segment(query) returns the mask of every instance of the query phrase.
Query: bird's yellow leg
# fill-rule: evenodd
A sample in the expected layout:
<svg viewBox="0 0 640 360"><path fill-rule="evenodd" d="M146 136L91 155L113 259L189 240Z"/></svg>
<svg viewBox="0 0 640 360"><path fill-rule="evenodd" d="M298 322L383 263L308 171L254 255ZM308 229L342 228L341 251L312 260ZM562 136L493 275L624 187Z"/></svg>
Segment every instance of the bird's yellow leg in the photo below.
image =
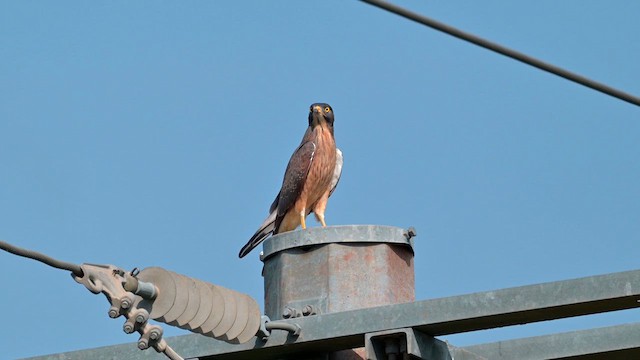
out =
<svg viewBox="0 0 640 360"><path fill-rule="evenodd" d="M313 211L317 220L321 223L323 227L326 227L325 217L324 215L327 203L327 200L329 196L330 192L328 190L318 201L315 205L313 209Z"/></svg>
<svg viewBox="0 0 640 360"><path fill-rule="evenodd" d="M302 229L306 229L305 210L300 213L300 221Z"/></svg>
<svg viewBox="0 0 640 360"><path fill-rule="evenodd" d="M321 223L323 227L325 227L327 226L325 222L324 214L322 213L318 214L316 214L316 216L320 223Z"/></svg>

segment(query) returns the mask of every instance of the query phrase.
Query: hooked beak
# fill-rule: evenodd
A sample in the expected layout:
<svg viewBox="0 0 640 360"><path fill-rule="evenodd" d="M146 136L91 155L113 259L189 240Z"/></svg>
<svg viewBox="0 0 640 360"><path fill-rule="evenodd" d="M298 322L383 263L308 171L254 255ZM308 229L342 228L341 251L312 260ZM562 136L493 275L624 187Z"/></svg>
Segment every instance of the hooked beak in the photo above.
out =
<svg viewBox="0 0 640 360"><path fill-rule="evenodd" d="M309 115L309 117L310 123L309 121L310 126L315 126L321 124L322 119L324 119L323 110L321 106L317 105L313 106L312 111Z"/></svg>

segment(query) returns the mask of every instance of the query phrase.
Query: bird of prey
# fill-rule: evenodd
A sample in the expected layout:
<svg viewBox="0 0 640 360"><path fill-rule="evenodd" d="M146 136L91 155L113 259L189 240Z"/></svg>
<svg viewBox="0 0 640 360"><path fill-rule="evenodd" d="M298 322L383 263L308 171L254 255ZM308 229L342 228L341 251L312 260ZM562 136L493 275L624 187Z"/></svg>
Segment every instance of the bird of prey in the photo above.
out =
<svg viewBox="0 0 640 360"><path fill-rule="evenodd" d="M308 118L308 127L300 144L291 157L287 166L281 188L270 208L269 215L239 253L241 259L270 235L293 230L299 226L306 228L305 217L313 212L322 226L326 226L324 215L328 199L337 185L341 175L343 161L342 152L336 148L334 137L334 113L330 105L323 103L315 103L310 106Z"/></svg>

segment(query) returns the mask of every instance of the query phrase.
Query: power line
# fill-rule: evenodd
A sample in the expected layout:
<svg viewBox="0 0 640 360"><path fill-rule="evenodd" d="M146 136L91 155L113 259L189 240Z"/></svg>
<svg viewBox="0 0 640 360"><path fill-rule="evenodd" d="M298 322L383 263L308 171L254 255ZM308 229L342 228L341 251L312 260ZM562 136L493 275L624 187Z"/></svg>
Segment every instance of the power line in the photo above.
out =
<svg viewBox="0 0 640 360"><path fill-rule="evenodd" d="M640 107L640 98L624 92L548 63L511 49L450 26L390 3L378 0L360 0L369 4L432 28L487 49L564 78L595 90L617 98Z"/></svg>
<svg viewBox="0 0 640 360"><path fill-rule="evenodd" d="M72 273L78 277L83 277L83 272L80 266L76 264L71 263L58 260L38 252L26 249L21 248L0 240L0 249L1 249L16 255L32 259L39 261L55 268L71 271Z"/></svg>

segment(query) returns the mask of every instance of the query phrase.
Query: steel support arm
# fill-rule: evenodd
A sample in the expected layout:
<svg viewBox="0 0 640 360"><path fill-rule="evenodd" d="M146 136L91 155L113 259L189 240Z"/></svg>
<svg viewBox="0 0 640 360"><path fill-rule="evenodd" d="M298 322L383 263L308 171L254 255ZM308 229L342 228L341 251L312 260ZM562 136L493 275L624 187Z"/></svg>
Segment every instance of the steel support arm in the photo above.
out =
<svg viewBox="0 0 640 360"><path fill-rule="evenodd" d="M295 337L284 331L273 331L267 341L255 338L241 345L230 344L196 335L189 335L171 339L175 349L186 358L217 359L277 359L289 354L318 351L328 352L364 346L365 334L403 328L412 328L432 336L450 334L583 315L640 307L640 270L630 271L534 285L386 306L283 320L300 326L302 330L299 336ZM56 357L56 359L84 359L79 353L78 357Z"/></svg>
<svg viewBox="0 0 640 360"><path fill-rule="evenodd" d="M375 332L410 327L433 336L449 334L591 314L640 307L640 270L630 271L505 289L429 300L286 320L297 323L303 328L299 338L287 337L286 333L274 333L266 343L256 339L242 345L227 345L217 341L197 355L207 359L243 359L260 354L260 359L276 358L280 355L317 350L332 351L363 346L365 334Z"/></svg>
<svg viewBox="0 0 640 360"><path fill-rule="evenodd" d="M605 359L609 360L640 359L640 322L622 325L563 333L490 343L471 346L462 348L471 352L493 360L504 360L511 359L526 360L561 359L569 358L573 360L584 359Z"/></svg>

